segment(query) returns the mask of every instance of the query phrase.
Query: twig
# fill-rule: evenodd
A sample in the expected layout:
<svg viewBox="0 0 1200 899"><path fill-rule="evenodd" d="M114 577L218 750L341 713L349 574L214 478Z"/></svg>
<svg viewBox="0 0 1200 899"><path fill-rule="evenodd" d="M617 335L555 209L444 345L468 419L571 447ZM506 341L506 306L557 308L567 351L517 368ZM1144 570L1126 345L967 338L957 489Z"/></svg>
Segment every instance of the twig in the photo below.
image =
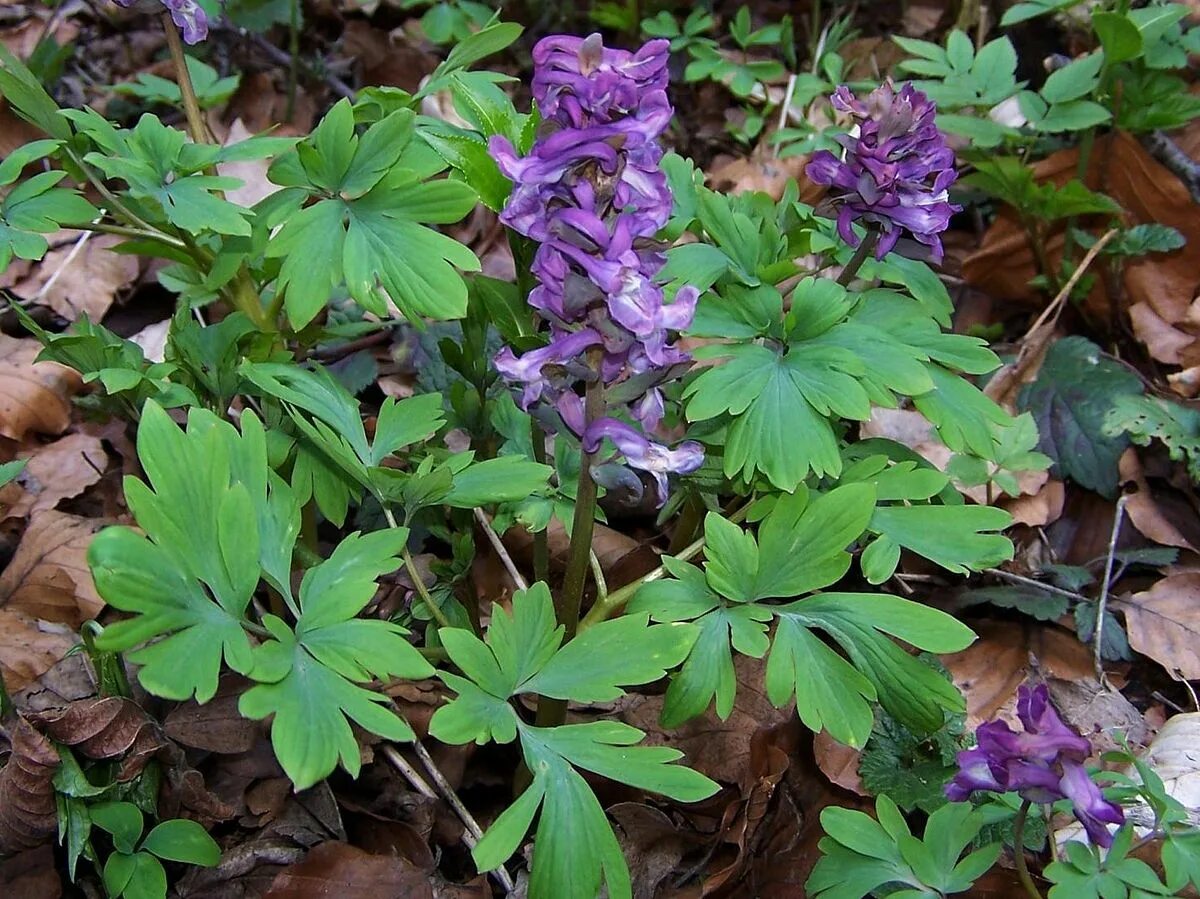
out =
<svg viewBox="0 0 1200 899"><path fill-rule="evenodd" d="M475 519L483 530L493 548L501 560L518 590L524 591L528 589L528 583L521 574L496 531L493 527L491 522L481 508L476 507L473 511Z"/></svg>
<svg viewBox="0 0 1200 899"><path fill-rule="evenodd" d="M1112 580L1112 572L1115 552L1124 516L1125 506L1128 500L1128 495L1123 495L1117 500L1101 590L1097 605L1095 626L1093 630L1095 675L1102 686L1107 684L1102 662L1102 643L1105 612Z"/></svg>
<svg viewBox="0 0 1200 899"><path fill-rule="evenodd" d="M782 103L776 130L780 131L786 126L788 118L788 113L794 93L797 79L796 73L790 73ZM772 153L775 158L778 158L782 147L777 143L773 146Z"/></svg>
<svg viewBox="0 0 1200 899"><path fill-rule="evenodd" d="M1032 587L1069 598L1079 602L1088 602L1089 598L1079 593L1061 588L1030 578L995 568L986 568L982 573L989 574L1010 582Z"/></svg>
<svg viewBox="0 0 1200 899"><path fill-rule="evenodd" d="M443 791L441 796L459 816L465 827L461 837L462 842L472 850L483 836L478 824L451 789L419 742L414 741L414 748L424 767ZM403 775L418 792L427 798L436 800L440 797L417 770L410 765L392 744L383 744L381 751L386 760ZM515 884L505 867L501 865L489 872L509 895L515 891Z"/></svg>

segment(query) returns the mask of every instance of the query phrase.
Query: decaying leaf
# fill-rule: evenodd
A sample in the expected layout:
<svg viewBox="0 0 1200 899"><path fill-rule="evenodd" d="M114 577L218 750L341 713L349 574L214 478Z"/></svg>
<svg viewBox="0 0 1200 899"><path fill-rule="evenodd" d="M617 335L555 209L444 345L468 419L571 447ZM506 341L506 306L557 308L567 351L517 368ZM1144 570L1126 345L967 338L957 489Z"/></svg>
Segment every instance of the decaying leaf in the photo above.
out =
<svg viewBox="0 0 1200 899"><path fill-rule="evenodd" d="M1132 648L1158 662L1171 673L1190 680L1200 678L1200 573L1188 572L1168 576L1160 580L1150 589L1113 604L1124 612L1129 641Z"/></svg>
<svg viewBox="0 0 1200 899"><path fill-rule="evenodd" d="M402 896L408 899L434 899L433 887L426 874L402 858L373 855L342 842L328 841L312 849L304 860L285 869L277 875L266 899L322 899L335 896Z"/></svg>
<svg viewBox="0 0 1200 899"><path fill-rule="evenodd" d="M43 347L37 340L19 339L0 334L0 436L22 442L29 433L62 434L70 424L70 397L82 387L81 377L70 368L53 362L33 362Z"/></svg>
<svg viewBox="0 0 1200 899"><path fill-rule="evenodd" d="M10 284L15 293L49 307L66 321L74 321L84 313L93 321L98 321L108 312L119 292L131 285L139 277L140 265L136 256L113 253L112 248L126 239L110 235L95 235L85 232L86 237L80 237L53 249L23 277Z"/></svg>
<svg viewBox="0 0 1200 899"><path fill-rule="evenodd" d="M73 629L60 624L49 624L15 609L0 608L0 673L8 690L12 693L19 691L51 669L78 642Z"/></svg>
<svg viewBox="0 0 1200 899"><path fill-rule="evenodd" d="M103 476L108 460L100 439L87 433L75 432L47 445L37 446L19 453L18 457L29 460L17 481L25 492L9 509L7 515L13 517L25 517L52 509L62 500L76 496L95 483Z"/></svg>
<svg viewBox="0 0 1200 899"><path fill-rule="evenodd" d="M32 517L12 560L0 576L0 607L21 611L47 621L58 622L74 627L97 615L104 605L95 588L86 559L87 548L94 534L105 525L102 521L75 516L56 511L46 511Z"/></svg>
<svg viewBox="0 0 1200 899"><path fill-rule="evenodd" d="M1145 475L1136 448L1130 447L1122 455L1119 462L1120 478L1126 489L1126 512L1130 520L1139 532L1156 544L1190 550L1195 548L1192 544L1160 506ZM1129 491L1131 485L1136 489Z"/></svg>
<svg viewBox="0 0 1200 899"><path fill-rule="evenodd" d="M0 772L0 857L39 845L49 839L57 829L55 790L52 780L59 763L59 756L52 743L26 720L19 717L12 731L12 752L6 765Z"/></svg>
<svg viewBox="0 0 1200 899"><path fill-rule="evenodd" d="M147 762L165 743L157 725L137 703L122 697L104 697L77 701L62 709L29 715L29 719L41 731L56 741L72 747L87 757L93 759L123 758L117 780L128 780L141 771Z"/></svg>

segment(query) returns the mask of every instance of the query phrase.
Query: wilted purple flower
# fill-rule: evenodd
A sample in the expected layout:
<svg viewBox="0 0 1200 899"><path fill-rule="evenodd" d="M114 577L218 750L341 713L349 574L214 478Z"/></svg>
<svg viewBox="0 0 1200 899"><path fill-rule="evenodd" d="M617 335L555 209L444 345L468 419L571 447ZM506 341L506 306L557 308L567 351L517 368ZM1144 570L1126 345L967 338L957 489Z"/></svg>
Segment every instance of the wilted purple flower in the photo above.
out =
<svg viewBox="0 0 1200 899"><path fill-rule="evenodd" d="M665 500L667 472L693 472L702 461L700 445L690 442L672 451L649 440L637 427L612 417L612 406L595 423L586 421L580 387L598 376L607 387L638 377L624 411L647 432L656 428L664 413L660 384L674 375L673 367L690 358L673 345L671 334L690 326L698 296L696 289L683 286L669 304L655 278L666 259L655 237L671 215L672 199L661 163L659 139L673 112L666 97L668 41L651 41L635 53L604 48L598 34L585 39L566 36L545 37L534 49L533 94L543 118L543 132L523 158L505 137L492 137L489 148L501 171L515 184L500 218L509 228L540 243L530 269L539 282L527 300L550 326L551 343L518 357L507 347L495 359L496 368L509 381L522 386L520 405L526 409L541 402L553 407L567 428L582 438L586 452L596 451L604 435L610 437L629 465L649 472L656 481L660 500ZM598 372L590 368L583 355L599 346Z"/></svg>
<svg viewBox="0 0 1200 899"><path fill-rule="evenodd" d="M943 253L940 235L948 226L951 216L962 208L949 203L947 190L957 177L953 154L935 123L936 105L907 82L898 92L889 80L871 93L865 102L857 100L844 85L838 88L830 99L835 109L852 114L857 126L851 133L837 138L844 148L842 160L825 149L814 154L805 171L812 182L833 187L832 199L838 206L838 232L853 247L859 244L851 225L856 222L878 230L877 259L889 253L904 231L931 248L933 261L940 261Z"/></svg>
<svg viewBox="0 0 1200 899"><path fill-rule="evenodd" d="M1005 722L993 721L981 725L976 732L977 746L957 754L959 770L944 792L951 801L964 801L976 790L1002 793L1014 791L1031 802L1044 804L1068 798L1072 803L1073 812L1095 844L1108 847L1114 839L1105 824L1123 824L1123 813L1118 805L1106 799L1083 765L1091 750L1089 741L1067 726L1052 705L1045 684L1031 688L1023 684L1018 691L1018 716L1024 729L1023 733L1014 732Z"/></svg>
<svg viewBox="0 0 1200 899"><path fill-rule="evenodd" d="M184 41L189 44L197 44L208 36L208 17L204 10L193 0L161 0L161 4L171 15L173 21L180 30ZM136 6L149 5L152 9L154 4L144 4L142 0L113 0L119 5L126 8Z"/></svg>

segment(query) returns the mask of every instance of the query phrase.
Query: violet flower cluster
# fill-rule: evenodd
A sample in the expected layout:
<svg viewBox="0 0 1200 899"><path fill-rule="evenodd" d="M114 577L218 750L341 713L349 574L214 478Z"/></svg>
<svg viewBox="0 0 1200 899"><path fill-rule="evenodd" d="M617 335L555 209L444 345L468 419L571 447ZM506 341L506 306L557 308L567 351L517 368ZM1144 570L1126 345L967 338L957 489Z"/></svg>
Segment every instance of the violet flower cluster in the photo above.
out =
<svg viewBox="0 0 1200 899"><path fill-rule="evenodd" d="M1125 819L1120 806L1106 799L1082 763L1091 752L1089 741L1066 725L1050 702L1046 685L1031 688L1024 685L1019 688L1017 711L1025 733L1016 733L1004 722L994 721L983 724L977 730L977 746L957 754L959 770L944 792L951 801L964 801L976 790L1002 793L1016 790L1023 799L1042 804L1069 798L1075 816L1083 826L1093 843L1106 847L1112 845L1113 837L1105 824L1121 825Z"/></svg>
<svg viewBox="0 0 1200 899"><path fill-rule="evenodd" d="M880 259L890 251L905 231L930 248L933 261L940 262L943 252L940 235L948 226L951 216L962 208L948 203L948 188L956 178L954 155L934 122L936 105L908 82L897 92L889 80L869 95L865 102L856 99L844 85L830 97L834 108L851 114L857 126L850 133L837 138L845 150L841 159L825 149L814 154L805 171L812 182L832 187L832 200L839 206L837 225L842 238L855 247L859 241L851 226L855 221L880 231L875 255Z"/></svg>
<svg viewBox="0 0 1200 899"><path fill-rule="evenodd" d="M658 141L673 115L666 95L668 41L655 39L635 52L604 48L598 33L586 38L551 35L534 47L533 95L543 119L543 130L527 156L519 157L511 143L501 135L491 138L490 152L515 187L500 217L507 226L539 243L531 268L539 283L527 300L550 327L549 345L517 356L507 346L495 358L496 369L511 383L520 386L520 407L553 406L565 425L581 437L585 452L595 452L608 437L631 466L652 474L660 502L665 501L668 473L690 473L703 463L702 447L689 441L672 450L648 438L665 414L661 387L690 357L674 345L671 334L690 326L699 292L683 286L669 305L654 277L666 262L662 246L654 237L671 216L672 196L660 164L663 151ZM623 409L636 425L608 415L586 422L580 387L598 378L607 389L623 381L631 397Z"/></svg>
<svg viewBox="0 0 1200 899"><path fill-rule="evenodd" d="M209 26L207 15L202 7L193 0L161 0L161 4L171 15L173 22L180 29L184 42L194 45L207 38ZM119 5L126 8L141 4L140 0L113 0Z"/></svg>

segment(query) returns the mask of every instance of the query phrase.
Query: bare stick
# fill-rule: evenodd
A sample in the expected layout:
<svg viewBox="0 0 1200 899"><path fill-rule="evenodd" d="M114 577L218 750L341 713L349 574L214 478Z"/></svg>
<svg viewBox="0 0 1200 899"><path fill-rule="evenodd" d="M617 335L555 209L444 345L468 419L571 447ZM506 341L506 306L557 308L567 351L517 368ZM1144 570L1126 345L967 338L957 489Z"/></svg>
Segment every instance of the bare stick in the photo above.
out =
<svg viewBox="0 0 1200 899"><path fill-rule="evenodd" d="M483 530L493 548L501 560L518 590L524 591L528 589L528 584L517 568L513 560L493 527L491 522L481 508L477 507L472 510L476 520Z"/></svg>
<svg viewBox="0 0 1200 899"><path fill-rule="evenodd" d="M1014 583L1032 587L1069 598L1079 602L1088 601L1088 597L1076 592L1060 588L1031 578L994 568L984 569L982 573L989 574L1004 580Z"/></svg>
<svg viewBox="0 0 1200 899"><path fill-rule="evenodd" d="M1112 572L1116 547L1124 515L1125 506L1129 495L1121 495L1116 504L1113 522L1101 591L1097 604L1095 626L1093 631L1094 651L1094 666L1097 679L1103 685L1107 684L1102 662L1102 640L1106 607L1112 580Z"/></svg>
<svg viewBox="0 0 1200 899"><path fill-rule="evenodd" d="M442 790L441 798L448 802L465 825L461 840L469 849L473 849L482 837L482 832L478 824L456 795L419 742L414 742L414 747L423 766ZM421 775L418 771L407 762L394 746L385 743L380 750L387 761L400 772L419 793L429 799L438 799L439 795ZM502 865L489 872L508 894L515 891L515 884L505 867Z"/></svg>

